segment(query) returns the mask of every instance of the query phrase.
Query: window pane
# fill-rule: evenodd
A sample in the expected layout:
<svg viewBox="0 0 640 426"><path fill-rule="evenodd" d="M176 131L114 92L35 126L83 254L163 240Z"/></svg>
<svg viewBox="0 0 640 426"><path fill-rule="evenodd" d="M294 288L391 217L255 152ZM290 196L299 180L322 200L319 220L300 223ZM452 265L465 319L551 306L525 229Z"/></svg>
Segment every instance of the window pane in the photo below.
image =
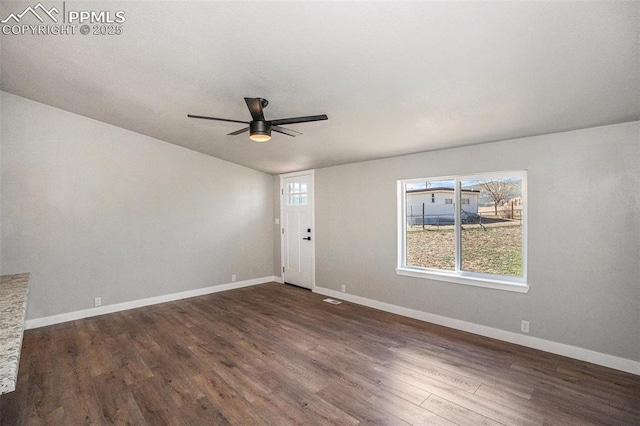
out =
<svg viewBox="0 0 640 426"><path fill-rule="evenodd" d="M446 204L446 198L453 199L454 189L454 180L428 181L422 183L407 185L406 190L406 265L410 266L455 271L455 255L454 204Z"/></svg>
<svg viewBox="0 0 640 426"><path fill-rule="evenodd" d="M468 204L462 203L460 212L462 221L461 234L461 269L465 271L522 277L523 273L522 178L502 178L497 179L461 181L462 196L469 200Z"/></svg>
<svg viewBox="0 0 640 426"><path fill-rule="evenodd" d="M288 205L307 205L307 183L288 183L287 186L287 195L288 193L287 201Z"/></svg>

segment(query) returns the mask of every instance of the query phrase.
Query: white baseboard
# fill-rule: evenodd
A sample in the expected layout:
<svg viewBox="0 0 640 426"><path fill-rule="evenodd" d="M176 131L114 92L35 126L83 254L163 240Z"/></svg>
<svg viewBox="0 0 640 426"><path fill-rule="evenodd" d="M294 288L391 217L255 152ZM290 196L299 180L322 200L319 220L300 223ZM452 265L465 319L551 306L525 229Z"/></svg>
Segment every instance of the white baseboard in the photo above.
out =
<svg viewBox="0 0 640 426"><path fill-rule="evenodd" d="M634 374L640 375L640 362L597 352L590 350L516 333L459 320L399 306L325 288L316 286L313 291L320 294L391 313L471 333L552 353Z"/></svg>
<svg viewBox="0 0 640 426"><path fill-rule="evenodd" d="M235 282L202 288L143 299L109 305L45 317L27 320L25 329L32 329L65 322L111 313L157 304L183 299L214 293L276 281L281 277L269 276L254 279Z"/></svg>

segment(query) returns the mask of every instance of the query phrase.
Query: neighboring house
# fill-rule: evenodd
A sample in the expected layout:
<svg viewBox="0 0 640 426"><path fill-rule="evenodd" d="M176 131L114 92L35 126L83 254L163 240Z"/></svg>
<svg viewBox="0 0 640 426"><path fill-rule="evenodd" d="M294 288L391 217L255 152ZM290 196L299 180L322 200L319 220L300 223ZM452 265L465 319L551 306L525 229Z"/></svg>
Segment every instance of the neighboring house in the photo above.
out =
<svg viewBox="0 0 640 426"><path fill-rule="evenodd" d="M505 206L510 206L512 202L513 204L514 205L512 206L521 208L522 206L522 197L516 197L507 201L502 205Z"/></svg>
<svg viewBox="0 0 640 426"><path fill-rule="evenodd" d="M441 225L453 223L454 217L454 191L452 188L440 187L434 188L407 190L406 211L409 226L419 225L423 225L423 203L424 205L424 223ZM480 192L479 190L473 190L463 189L461 198L462 216L464 221L470 215L478 215L478 199Z"/></svg>

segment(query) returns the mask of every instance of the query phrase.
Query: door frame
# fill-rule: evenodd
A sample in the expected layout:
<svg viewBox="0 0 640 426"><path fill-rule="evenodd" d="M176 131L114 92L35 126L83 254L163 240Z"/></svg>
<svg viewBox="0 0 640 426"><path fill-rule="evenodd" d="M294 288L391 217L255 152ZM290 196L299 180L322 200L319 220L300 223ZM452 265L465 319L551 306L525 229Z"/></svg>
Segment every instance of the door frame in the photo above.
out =
<svg viewBox="0 0 640 426"><path fill-rule="evenodd" d="M313 201L311 211L311 227L312 231L311 248L311 292L315 291L315 249L316 245L315 210L316 196L314 176L315 176L315 169L307 170L282 174L279 175L280 189L279 187L280 209L280 277L282 282L284 283L284 272L285 248L284 231L283 215L284 211L284 187L283 182L285 178L301 176L309 176L310 182L312 189L312 195Z"/></svg>

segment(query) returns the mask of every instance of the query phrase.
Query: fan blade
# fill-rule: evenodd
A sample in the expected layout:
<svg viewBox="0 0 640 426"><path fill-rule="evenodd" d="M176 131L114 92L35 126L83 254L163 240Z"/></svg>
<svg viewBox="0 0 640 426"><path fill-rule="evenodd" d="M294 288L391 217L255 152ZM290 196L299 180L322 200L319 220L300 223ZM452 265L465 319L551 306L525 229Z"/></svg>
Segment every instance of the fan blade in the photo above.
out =
<svg viewBox="0 0 640 426"><path fill-rule="evenodd" d="M271 130L279 133L294 137L298 134L300 135L303 133L294 130L288 129L278 126L271 125Z"/></svg>
<svg viewBox="0 0 640 426"><path fill-rule="evenodd" d="M249 127L247 127L230 133L227 135L238 135L248 131L249 129Z"/></svg>
<svg viewBox="0 0 640 426"><path fill-rule="evenodd" d="M288 131L299 135L303 135L301 134L303 133L296 130L282 127L283 126L273 126L272 124L272 128L274 127L278 127L278 129Z"/></svg>
<svg viewBox="0 0 640 426"><path fill-rule="evenodd" d="M236 123L249 124L249 122L236 120L219 118L204 116L195 115L187 114L187 116L191 118L204 119L219 121L232 122Z"/></svg>
<svg viewBox="0 0 640 426"><path fill-rule="evenodd" d="M252 117L253 121L265 121L263 112L262 99L260 98L246 98L245 96L245 101L250 112Z"/></svg>
<svg viewBox="0 0 640 426"><path fill-rule="evenodd" d="M290 124L308 122L326 120L328 119L327 115L319 115L289 118L273 120L270 121L272 125Z"/></svg>

